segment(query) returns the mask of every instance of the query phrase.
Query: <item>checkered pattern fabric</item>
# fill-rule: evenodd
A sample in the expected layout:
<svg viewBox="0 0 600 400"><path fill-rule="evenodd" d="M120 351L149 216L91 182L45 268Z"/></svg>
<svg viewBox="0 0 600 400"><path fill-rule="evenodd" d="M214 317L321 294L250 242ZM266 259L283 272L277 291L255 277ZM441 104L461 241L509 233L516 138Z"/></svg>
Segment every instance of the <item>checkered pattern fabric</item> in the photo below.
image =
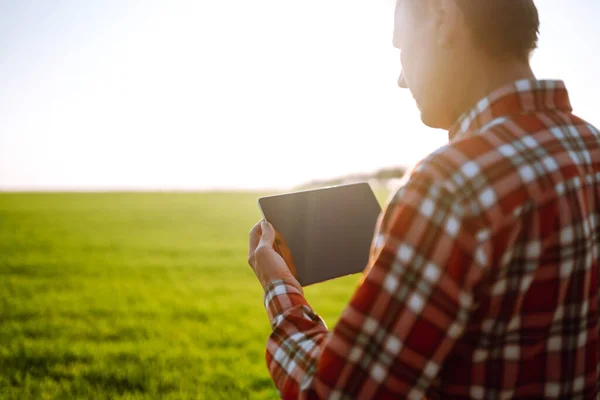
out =
<svg viewBox="0 0 600 400"><path fill-rule="evenodd" d="M282 281L273 282L266 290L266 307L274 330L267 343L267 364L273 379L283 398L371 399L412 398L474 399L543 398L599 399L600 359L599 332L600 194L600 133L591 125L572 114L567 91L561 81L522 80L494 92L461 117L450 132L451 142L425 159L413 171L407 183L391 199L379 220L365 277L333 330L329 331L298 290Z"/></svg>

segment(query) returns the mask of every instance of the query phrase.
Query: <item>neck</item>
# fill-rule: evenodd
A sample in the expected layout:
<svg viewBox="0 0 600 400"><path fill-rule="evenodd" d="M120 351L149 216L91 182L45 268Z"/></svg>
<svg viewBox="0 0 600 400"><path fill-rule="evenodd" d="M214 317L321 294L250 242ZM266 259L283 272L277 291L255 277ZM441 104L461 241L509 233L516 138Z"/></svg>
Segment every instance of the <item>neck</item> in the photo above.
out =
<svg viewBox="0 0 600 400"><path fill-rule="evenodd" d="M456 92L462 94L457 100L454 110L454 120L457 120L462 114L470 109L480 100L499 88L519 80L526 79L536 79L529 63L514 59L499 63L497 60L491 60L488 58L481 58L477 64L471 64L470 68L465 68L464 78L460 84L461 90Z"/></svg>

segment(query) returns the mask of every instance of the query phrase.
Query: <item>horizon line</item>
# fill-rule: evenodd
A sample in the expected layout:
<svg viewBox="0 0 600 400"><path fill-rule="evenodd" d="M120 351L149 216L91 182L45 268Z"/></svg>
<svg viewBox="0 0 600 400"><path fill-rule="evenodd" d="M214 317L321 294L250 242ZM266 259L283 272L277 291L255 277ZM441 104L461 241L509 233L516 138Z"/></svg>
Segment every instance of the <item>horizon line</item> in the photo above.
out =
<svg viewBox="0 0 600 400"><path fill-rule="evenodd" d="M290 189L282 187L260 187L256 188L242 187L217 187L195 188L169 188L147 187L142 188L128 187L104 187L92 188L70 187L39 188L27 187L0 187L0 193L65 193L162 193L172 193L176 192L181 193L195 193L218 192L269 192Z"/></svg>

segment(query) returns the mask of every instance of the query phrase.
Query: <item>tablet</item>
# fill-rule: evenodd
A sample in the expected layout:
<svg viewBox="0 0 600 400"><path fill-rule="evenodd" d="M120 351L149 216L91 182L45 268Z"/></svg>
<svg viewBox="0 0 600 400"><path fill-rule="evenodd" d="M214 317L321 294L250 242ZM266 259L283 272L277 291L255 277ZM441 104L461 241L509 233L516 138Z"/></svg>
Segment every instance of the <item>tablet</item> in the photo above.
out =
<svg viewBox="0 0 600 400"><path fill-rule="evenodd" d="M373 239L375 227L381 208L373 192L368 183L359 183L259 198L258 202L264 218L276 228L287 243L296 267L296 276L300 284L304 286L363 271L367 265L371 243Z"/></svg>

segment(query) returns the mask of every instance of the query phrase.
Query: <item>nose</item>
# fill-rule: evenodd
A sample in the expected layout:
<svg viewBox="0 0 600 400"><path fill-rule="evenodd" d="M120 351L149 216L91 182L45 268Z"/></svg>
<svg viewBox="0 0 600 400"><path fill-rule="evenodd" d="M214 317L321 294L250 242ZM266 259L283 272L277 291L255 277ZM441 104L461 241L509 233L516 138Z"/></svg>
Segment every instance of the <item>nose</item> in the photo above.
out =
<svg viewBox="0 0 600 400"><path fill-rule="evenodd" d="M401 88L407 89L408 87L407 83L405 79L403 71L401 71L398 80L398 86Z"/></svg>

